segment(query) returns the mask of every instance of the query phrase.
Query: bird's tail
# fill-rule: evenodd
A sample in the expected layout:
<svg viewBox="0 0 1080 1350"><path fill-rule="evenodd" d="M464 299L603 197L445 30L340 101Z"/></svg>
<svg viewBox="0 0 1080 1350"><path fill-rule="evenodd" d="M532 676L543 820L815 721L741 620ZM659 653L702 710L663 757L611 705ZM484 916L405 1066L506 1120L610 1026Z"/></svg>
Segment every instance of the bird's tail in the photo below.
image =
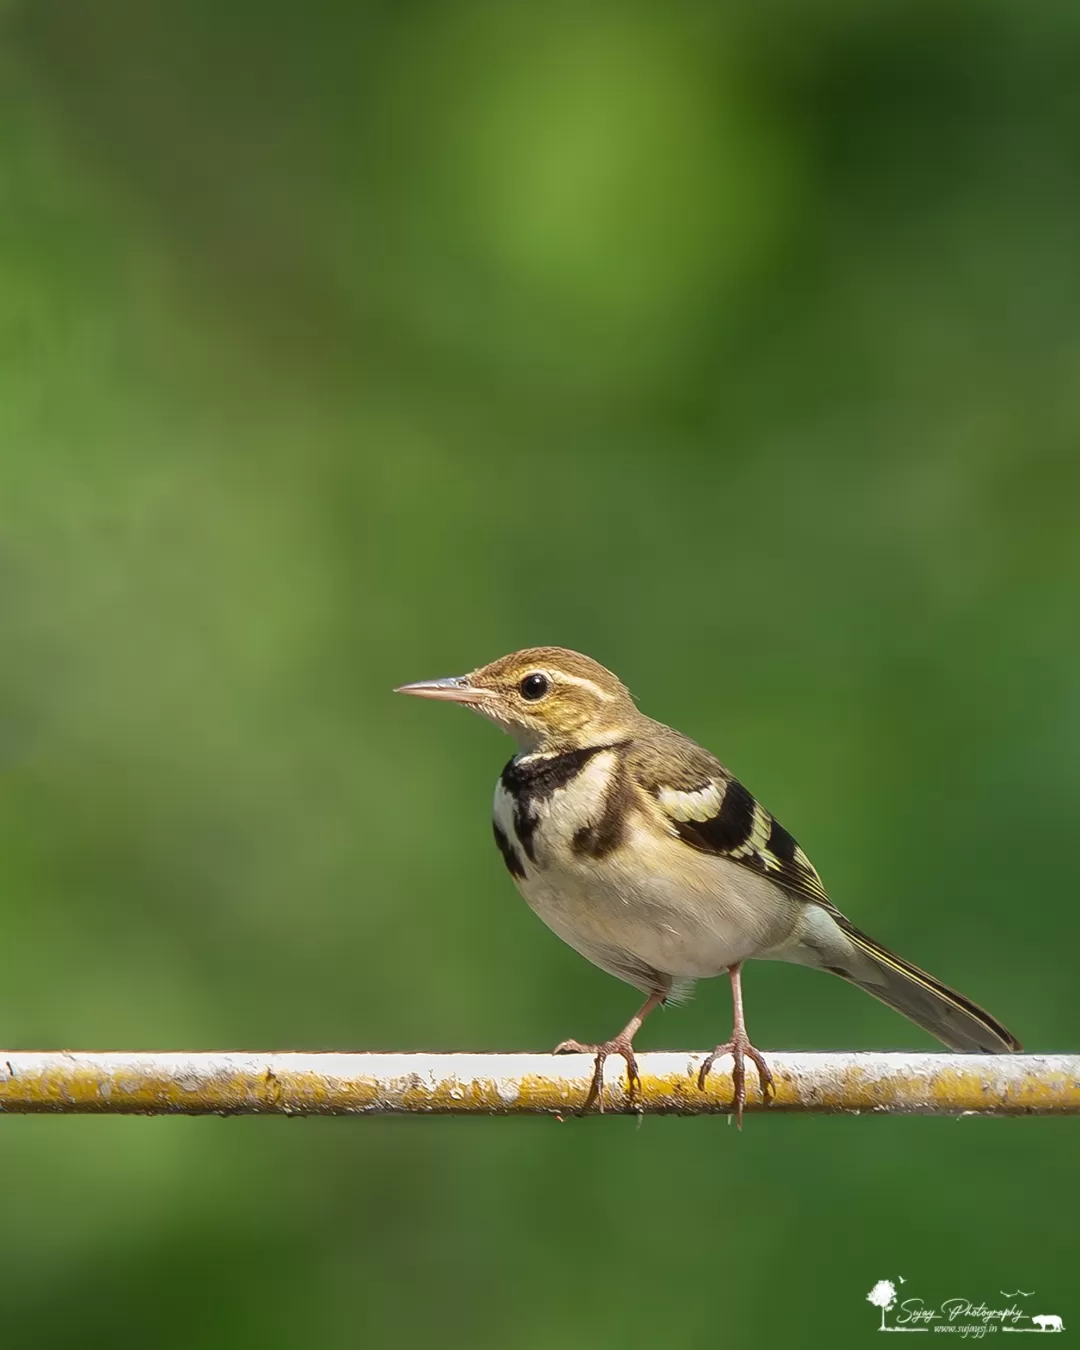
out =
<svg viewBox="0 0 1080 1350"><path fill-rule="evenodd" d="M852 960L826 967L864 990L911 1020L954 1051L996 1053L1020 1051L1022 1045L1005 1027L978 1005L868 937L841 915L831 912L831 917L847 939Z"/></svg>

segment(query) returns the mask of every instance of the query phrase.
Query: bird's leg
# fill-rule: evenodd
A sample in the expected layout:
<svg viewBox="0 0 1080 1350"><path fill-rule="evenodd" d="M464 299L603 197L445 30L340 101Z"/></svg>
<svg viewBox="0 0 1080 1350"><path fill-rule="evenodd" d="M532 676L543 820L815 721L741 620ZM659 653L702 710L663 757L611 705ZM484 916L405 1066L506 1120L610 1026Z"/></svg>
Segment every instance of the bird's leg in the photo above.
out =
<svg viewBox="0 0 1080 1350"><path fill-rule="evenodd" d="M742 1116L746 1098L745 1083L745 1058L749 1057L757 1068L762 1094L766 1104L775 1092L775 1083L771 1072L763 1056L750 1042L746 1033L741 987L741 961L729 968L734 1006L734 1022L731 1040L716 1047L703 1063L698 1076L698 1087L704 1090L707 1077L718 1057L729 1053L733 1058L733 1105L738 1128L742 1129Z"/></svg>
<svg viewBox="0 0 1080 1350"><path fill-rule="evenodd" d="M565 1040L555 1047L555 1054L566 1052L592 1053L596 1056L593 1077L582 1111L586 1112L595 1103L599 1102L599 1111L604 1112L602 1095L604 1063L609 1055L616 1054L624 1058L627 1068L628 1088L631 1098L640 1079L637 1063L632 1047L632 1040L648 1015L667 996L667 990L653 992L635 1015L617 1036L603 1043L582 1043L576 1040Z"/></svg>

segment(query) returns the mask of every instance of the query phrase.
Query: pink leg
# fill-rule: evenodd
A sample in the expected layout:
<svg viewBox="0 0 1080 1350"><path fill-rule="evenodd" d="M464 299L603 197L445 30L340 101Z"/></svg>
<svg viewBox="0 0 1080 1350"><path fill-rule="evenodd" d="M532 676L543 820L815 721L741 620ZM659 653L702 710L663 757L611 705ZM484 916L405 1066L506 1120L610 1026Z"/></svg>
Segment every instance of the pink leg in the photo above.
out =
<svg viewBox="0 0 1080 1350"><path fill-rule="evenodd" d="M742 1115L746 1099L745 1080L745 1058L749 1057L757 1067L762 1094L766 1104L776 1091L773 1076L763 1056L750 1042L746 1032L741 987L741 963L737 963L729 969L734 1007L734 1023L731 1041L717 1046L704 1062L698 1076L699 1089L704 1090L707 1077L717 1058L728 1053L733 1056L733 1106L738 1128L742 1129Z"/></svg>
<svg viewBox="0 0 1080 1350"><path fill-rule="evenodd" d="M583 1053L594 1053L596 1057L593 1077L582 1111L586 1112L594 1103L598 1103L600 1112L604 1110L602 1095L604 1063L609 1055L617 1054L626 1061L629 1091L631 1098L640 1080L637 1063L632 1047L632 1040L648 1015L666 997L667 991L654 991L631 1020L616 1037L603 1043L584 1043L574 1040L565 1040L556 1047L554 1053L570 1052Z"/></svg>

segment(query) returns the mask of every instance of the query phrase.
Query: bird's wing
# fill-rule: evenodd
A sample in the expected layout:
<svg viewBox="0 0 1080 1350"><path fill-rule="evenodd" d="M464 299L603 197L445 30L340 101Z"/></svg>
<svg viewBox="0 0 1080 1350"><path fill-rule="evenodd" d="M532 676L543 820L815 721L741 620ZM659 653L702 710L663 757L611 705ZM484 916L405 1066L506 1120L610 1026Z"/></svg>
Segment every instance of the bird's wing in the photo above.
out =
<svg viewBox="0 0 1080 1350"><path fill-rule="evenodd" d="M671 832L691 848L741 864L797 896L835 910L816 871L793 837L716 758L692 741L665 727L653 737L635 743L628 756L631 771L639 787L654 802Z"/></svg>

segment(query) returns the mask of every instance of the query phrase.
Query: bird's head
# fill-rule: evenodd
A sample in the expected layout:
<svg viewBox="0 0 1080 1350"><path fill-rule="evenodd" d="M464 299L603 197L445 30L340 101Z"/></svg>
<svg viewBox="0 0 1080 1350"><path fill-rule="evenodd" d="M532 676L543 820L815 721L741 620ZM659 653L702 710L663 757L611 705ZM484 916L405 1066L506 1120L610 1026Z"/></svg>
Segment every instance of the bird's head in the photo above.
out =
<svg viewBox="0 0 1080 1350"><path fill-rule="evenodd" d="M395 691L428 698L460 703L491 719L528 751L558 752L618 740L638 714L629 691L612 672L583 654L557 647L541 647L522 650L501 658L466 675L403 685Z"/></svg>

